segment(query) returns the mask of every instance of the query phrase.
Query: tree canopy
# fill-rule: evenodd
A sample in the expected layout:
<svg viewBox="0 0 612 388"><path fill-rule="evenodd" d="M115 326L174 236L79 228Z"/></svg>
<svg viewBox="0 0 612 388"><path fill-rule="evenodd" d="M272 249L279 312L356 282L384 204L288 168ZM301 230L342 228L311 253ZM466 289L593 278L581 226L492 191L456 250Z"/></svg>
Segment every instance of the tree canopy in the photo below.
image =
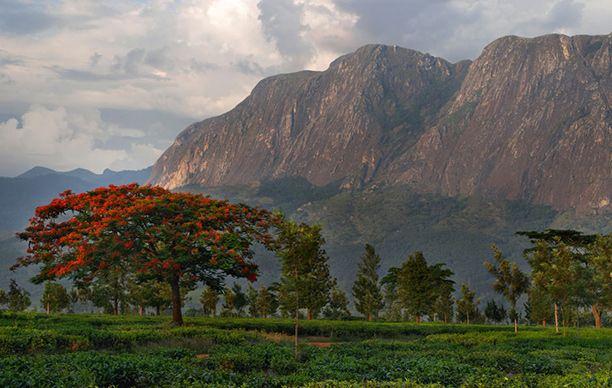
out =
<svg viewBox="0 0 612 388"><path fill-rule="evenodd" d="M47 205L37 208L28 228L18 236L29 243L27 255L19 259L15 266L40 265L40 272L32 281L39 282L68 276L87 283L111 271L124 268L144 279L153 279L168 282L172 289L173 322L182 324L180 287L199 282L218 287L227 275L255 280L257 276L257 265L252 261L253 255L252 246L258 242L268 246L272 239L269 231L273 223L273 216L265 210L188 193L174 193L162 188L130 184L121 186L110 186L79 194L66 191Z"/></svg>

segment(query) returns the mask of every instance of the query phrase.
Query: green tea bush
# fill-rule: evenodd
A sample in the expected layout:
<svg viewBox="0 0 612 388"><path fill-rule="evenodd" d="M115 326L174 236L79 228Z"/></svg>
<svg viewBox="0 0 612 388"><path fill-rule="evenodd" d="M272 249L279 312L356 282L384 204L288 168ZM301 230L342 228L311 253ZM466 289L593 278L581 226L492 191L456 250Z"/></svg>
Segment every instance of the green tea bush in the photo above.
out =
<svg viewBox="0 0 612 388"><path fill-rule="evenodd" d="M609 387L612 367L612 330L570 329L565 336L538 327L520 331L516 336L508 326L422 324L351 321L305 321L300 345L299 358L295 360L290 335L293 329L291 320L228 318L189 318L184 327L171 327L163 317L135 317L129 316L12 314L0 314L0 387L109 386L127 387L164 386L223 387L234 386L257 387L309 386L314 387L418 387L422 386L479 387L548 387L552 386ZM332 346L320 347L330 340Z"/></svg>

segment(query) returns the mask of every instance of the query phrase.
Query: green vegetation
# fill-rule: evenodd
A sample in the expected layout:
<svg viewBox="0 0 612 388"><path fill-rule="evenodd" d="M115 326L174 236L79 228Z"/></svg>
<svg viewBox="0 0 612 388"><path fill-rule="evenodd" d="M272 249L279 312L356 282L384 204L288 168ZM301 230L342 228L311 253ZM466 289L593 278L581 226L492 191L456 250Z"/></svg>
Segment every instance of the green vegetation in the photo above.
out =
<svg viewBox="0 0 612 388"><path fill-rule="evenodd" d="M379 280L378 271L382 260L380 256L376 254L374 247L370 244L366 244L364 253L359 264L355 283L353 284L352 291L355 302L355 307L357 311L365 316L369 322L373 317L377 317L379 312L384 306Z"/></svg>
<svg viewBox="0 0 612 388"><path fill-rule="evenodd" d="M508 301L510 305L510 318L514 323L515 333L518 332L518 324L519 314L517 308L518 299L529 289L529 277L522 272L517 264L504 258L502 253L494 244L493 246L495 263L485 262L485 266L490 273L496 278L493 284L493 289L504 296Z"/></svg>
<svg viewBox="0 0 612 388"><path fill-rule="evenodd" d="M331 289L333 284L328 265L328 256L322 247L325 243L319 226L310 226L306 224L299 224L289 221L280 227L277 252L282 264L282 268L279 292L280 310L286 314L293 315L301 309L306 309L308 320L316 318L328 302Z"/></svg>
<svg viewBox="0 0 612 388"><path fill-rule="evenodd" d="M14 311L22 311L29 307L31 303L30 295L27 291L20 287L14 279L11 279L8 292L0 289L0 305L5 305L9 310Z"/></svg>
<svg viewBox="0 0 612 388"><path fill-rule="evenodd" d="M368 243L353 284L354 305L367 321L352 320L348 298L331 273L321 226L288 220L279 214L190 194L177 194L149 186L130 185L98 189L78 196L67 192L46 206L38 207L29 227L20 236L29 243L28 255L19 259L14 268L38 264L39 272L32 281L47 281L42 299L48 316L18 314L31 304L28 293L12 281L8 292L0 292L0 302L12 312L0 316L0 382L5 385L174 386L266 386L386 384L461 386L535 386L543 384L597 385L610 383L610 330L600 328L612 304L610 284L611 237L566 230L519 232L533 243L523 253L533 272L528 276L493 244L494 263L483 263L493 278L492 288L507 299L514 330L502 325L488 326L481 323L504 321L507 309L490 299L482 315L479 294L464 282L455 302L454 272L441 263L430 264L421 251L412 252L399 267L393 267L379 280L381 258ZM281 265L280 282L243 289L241 282L226 283L227 276L257 281L258 269L251 246L258 242L278 257ZM554 305L555 330L526 327L519 336L519 298L528 293L525 314L531 322L545 321ZM50 316L82 300L116 316ZM182 312L186 294L200 284L206 286L199 296L201 310L189 310L189 315L210 315L184 321ZM568 329L569 322L579 323L586 309L590 308L597 331ZM171 310L172 322L143 317L149 308ZM74 283L70 292L51 280L67 277ZM371 322L383 308L385 320L415 322ZM76 211L78 215L61 222L61 215ZM558 317L563 320L563 337L559 337ZM316 321L322 313L329 321ZM216 317L219 302L222 306L220 317ZM259 319L279 316L292 319ZM300 327L302 313L308 318ZM467 323L448 326L453 321Z"/></svg>
<svg viewBox="0 0 612 388"><path fill-rule="evenodd" d="M440 299L447 300L452 306L452 301L450 296L454 290L454 282L449 278L454 274L442 264L437 264L428 266L426 259L421 252L416 252L408 258L397 271L397 298L401 307L409 316L414 318L417 323L421 322L421 318L426 315L430 317L431 320L435 320L438 315L435 309Z"/></svg>
<svg viewBox="0 0 612 388"><path fill-rule="evenodd" d="M570 329L566 336L556 335L552 329L527 327L515 336L511 326L461 325L395 323L356 321L304 321L299 361L293 358L291 336L294 324L291 320L243 318L186 318L184 327L169 326L167 319L156 317L95 315L52 315L25 313L2 313L0 319L0 384L4 387L47 386L233 386L263 387L306 386L362 387L366 380L373 386L397 387L444 386L542 386L583 386L606 387L612 382L612 330Z"/></svg>
<svg viewBox="0 0 612 388"><path fill-rule="evenodd" d="M64 286L58 283L50 282L46 282L44 290L43 295L41 299L41 303L45 308L48 314L52 312L58 312L63 310L69 307L70 303L70 299L69 295Z"/></svg>

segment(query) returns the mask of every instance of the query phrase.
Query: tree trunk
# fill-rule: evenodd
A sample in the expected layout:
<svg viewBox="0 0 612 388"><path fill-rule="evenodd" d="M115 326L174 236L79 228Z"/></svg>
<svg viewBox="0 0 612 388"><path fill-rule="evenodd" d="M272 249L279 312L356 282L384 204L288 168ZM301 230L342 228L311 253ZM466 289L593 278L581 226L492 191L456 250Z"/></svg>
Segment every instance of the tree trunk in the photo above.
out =
<svg viewBox="0 0 612 388"><path fill-rule="evenodd" d="M416 315L415 318L417 324L419 324L421 321L421 317L420 315Z"/></svg>
<svg viewBox="0 0 612 388"><path fill-rule="evenodd" d="M158 306L156 306L156 314L157 316L161 315L161 308L158 304Z"/></svg>
<svg viewBox="0 0 612 388"><path fill-rule="evenodd" d="M46 314L49 315L50 313L50 303L47 303L46 306Z"/></svg>
<svg viewBox="0 0 612 388"><path fill-rule="evenodd" d="M368 313L367 316L367 321L371 321L372 320L372 316L371 313Z"/></svg>
<svg viewBox="0 0 612 388"><path fill-rule="evenodd" d="M516 335L518 332L518 320L515 316L514 321L514 331Z"/></svg>
<svg viewBox="0 0 612 388"><path fill-rule="evenodd" d="M510 300L511 306L511 315L513 316L514 320L514 333L517 334L518 332L518 314L516 308L516 300Z"/></svg>
<svg viewBox="0 0 612 388"><path fill-rule="evenodd" d="M299 356L298 349L298 345L299 325L299 309L296 308L295 316L294 331L294 355L296 360L297 360Z"/></svg>
<svg viewBox="0 0 612 388"><path fill-rule="evenodd" d="M142 305L140 305L139 308L139 316L141 316L142 318L144 310Z"/></svg>
<svg viewBox="0 0 612 388"><path fill-rule="evenodd" d="M595 304L591 306L591 310L594 317L595 324L595 328L601 328L602 324L601 315L601 313L597 305L596 306Z"/></svg>
<svg viewBox="0 0 612 388"><path fill-rule="evenodd" d="M558 333L559 333L559 329L558 314L558 304L556 303L554 303L554 312L555 328L555 332Z"/></svg>
<svg viewBox="0 0 612 388"><path fill-rule="evenodd" d="M308 309L307 312L307 320L312 320L313 318L313 313L311 309Z"/></svg>
<svg viewBox="0 0 612 388"><path fill-rule="evenodd" d="M545 329L546 327L547 322L545 318L543 321L542 319L542 325Z"/></svg>
<svg viewBox="0 0 612 388"><path fill-rule="evenodd" d="M115 315L119 315L119 303L118 298L115 297L113 301L113 314Z"/></svg>
<svg viewBox="0 0 612 388"><path fill-rule="evenodd" d="M182 313L181 308L182 307L180 291L179 278L177 274L174 274L170 280L170 284L172 293L172 324L179 326L183 325Z"/></svg>
<svg viewBox="0 0 612 388"><path fill-rule="evenodd" d="M295 294L296 296L296 309L295 313L294 334L294 356L297 361L299 357L298 345L299 325L299 294L296 286ZM297 269L296 271L296 276L297 274Z"/></svg>

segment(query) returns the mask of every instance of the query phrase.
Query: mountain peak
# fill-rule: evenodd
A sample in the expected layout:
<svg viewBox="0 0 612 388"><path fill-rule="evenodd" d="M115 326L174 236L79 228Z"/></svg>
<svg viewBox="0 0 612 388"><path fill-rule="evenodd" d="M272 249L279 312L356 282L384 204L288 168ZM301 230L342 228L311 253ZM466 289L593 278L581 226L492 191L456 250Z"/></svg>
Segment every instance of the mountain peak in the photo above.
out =
<svg viewBox="0 0 612 388"><path fill-rule="evenodd" d="M429 54L395 45L375 44L367 44L359 48L353 52L342 56L333 61L330 65L330 69L335 68L340 68L346 66L367 67L373 64L379 64L386 63L390 65L404 63L404 64L413 62L416 63L424 61L434 62L437 60L447 62L443 59L434 57Z"/></svg>
<svg viewBox="0 0 612 388"><path fill-rule="evenodd" d="M240 185L287 177L301 177L318 186L337 184L348 189L373 184L410 184L422 191L454 196L474 195L526 200L560 209L600 207L610 203L606 182L610 180L608 141L612 115L608 104L610 85L610 36L583 36L547 35L535 38L503 37L488 45L474 62L464 61L453 64L441 58L396 46L374 44L364 46L333 61L327 70L320 72L301 72L271 77L259 83L248 98L226 114L191 125L159 159L153 168L152 182L171 188L192 184L207 186Z"/></svg>
<svg viewBox="0 0 612 388"><path fill-rule="evenodd" d="M57 173L57 171L52 169L41 166L36 166L32 168L21 174L16 177L19 178L30 178L42 176L46 175L55 174Z"/></svg>

